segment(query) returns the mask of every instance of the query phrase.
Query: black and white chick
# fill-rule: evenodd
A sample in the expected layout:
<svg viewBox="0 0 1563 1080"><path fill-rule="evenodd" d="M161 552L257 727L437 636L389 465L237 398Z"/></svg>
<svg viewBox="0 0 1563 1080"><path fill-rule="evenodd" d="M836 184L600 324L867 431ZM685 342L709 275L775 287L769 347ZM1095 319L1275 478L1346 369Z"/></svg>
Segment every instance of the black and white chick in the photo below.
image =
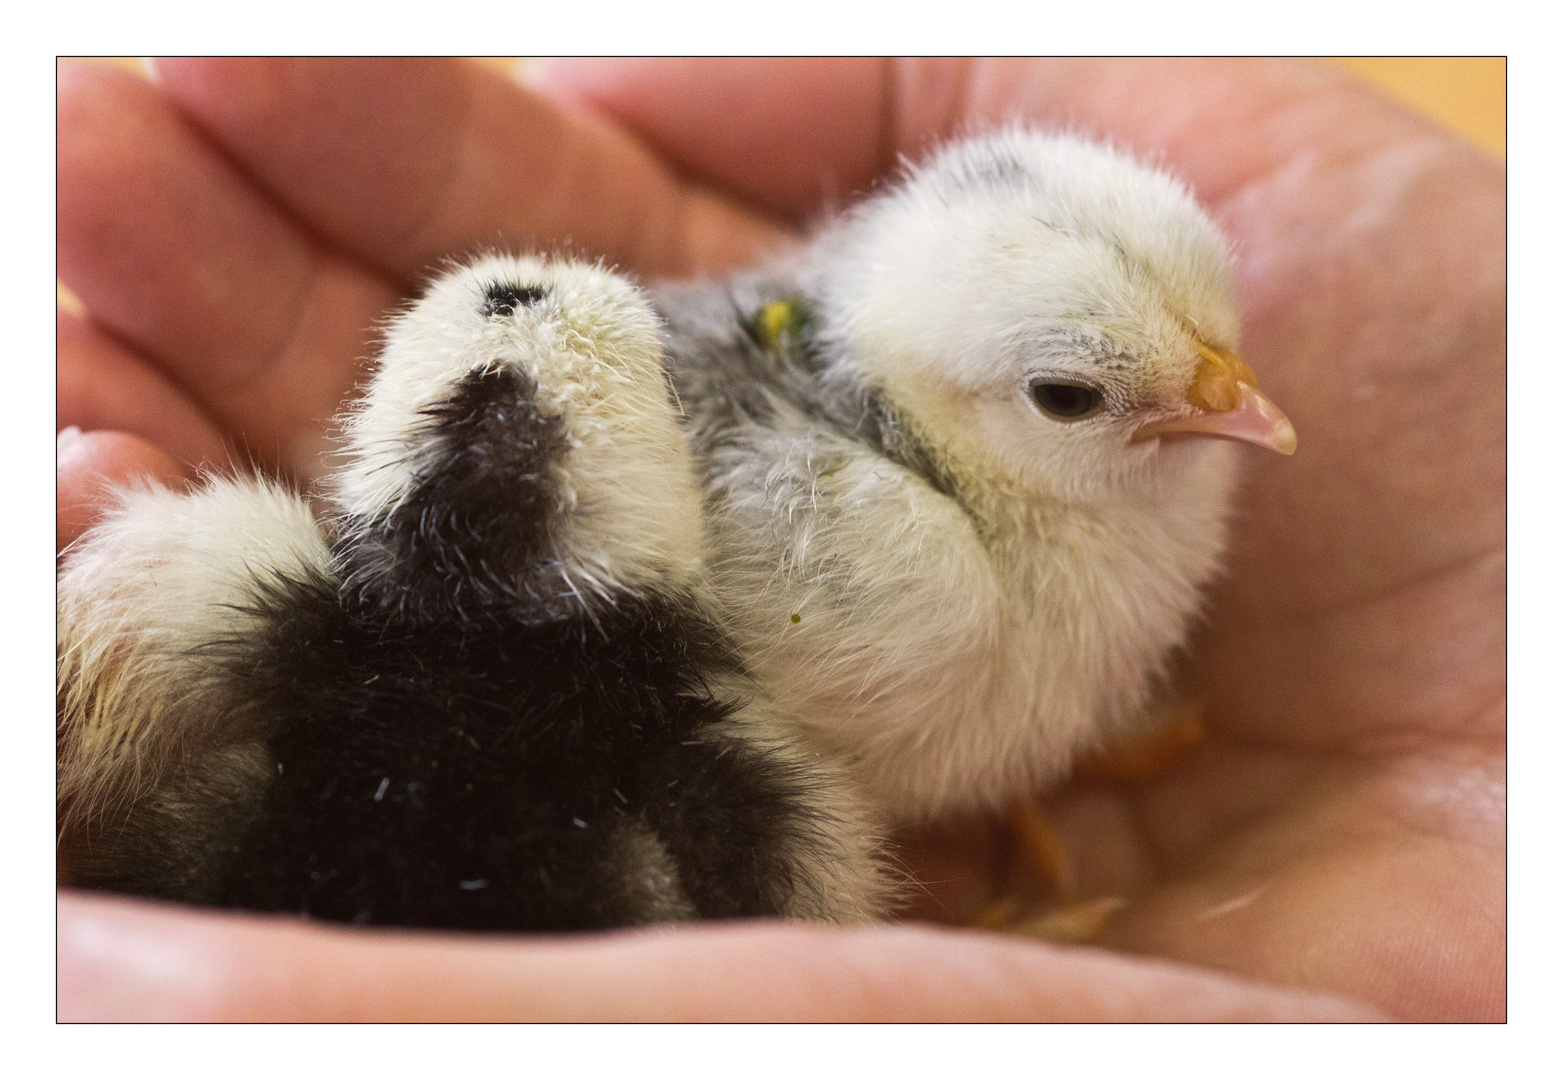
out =
<svg viewBox="0 0 1563 1080"><path fill-rule="evenodd" d="M714 583L748 662L804 743L842 764L875 805L897 822L1001 807L1061 779L1077 755L1133 730L1147 713L1220 565L1237 476L1233 440L1291 454L1296 433L1237 355L1239 323L1228 244L1181 183L1122 154L1079 138L1013 129L947 146L844 217L789 264L719 284L664 287L655 296L712 519Z"/></svg>
<svg viewBox="0 0 1563 1080"><path fill-rule="evenodd" d="M875 848L875 829L834 763L798 749L723 631L708 578L701 497L664 368L658 321L639 292L620 277L581 263L489 257L449 273L391 327L377 373L347 427L347 458L318 517L305 498L262 480L214 479L189 494L154 488L126 492L118 509L68 553L58 579L58 775L61 850L74 883L191 902L298 913L356 923L514 930L583 929L705 917L784 915L857 922L883 912L892 885Z"/></svg>

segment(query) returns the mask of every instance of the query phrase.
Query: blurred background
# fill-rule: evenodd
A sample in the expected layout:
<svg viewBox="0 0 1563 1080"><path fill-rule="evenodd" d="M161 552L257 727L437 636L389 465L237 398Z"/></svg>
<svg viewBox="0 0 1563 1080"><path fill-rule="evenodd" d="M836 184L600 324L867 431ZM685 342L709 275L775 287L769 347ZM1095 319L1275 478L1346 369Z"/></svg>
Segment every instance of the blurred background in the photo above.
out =
<svg viewBox="0 0 1563 1080"><path fill-rule="evenodd" d="M1506 158L1506 59L1502 57L1357 57L1332 59L1394 97L1441 122L1501 158Z"/></svg>

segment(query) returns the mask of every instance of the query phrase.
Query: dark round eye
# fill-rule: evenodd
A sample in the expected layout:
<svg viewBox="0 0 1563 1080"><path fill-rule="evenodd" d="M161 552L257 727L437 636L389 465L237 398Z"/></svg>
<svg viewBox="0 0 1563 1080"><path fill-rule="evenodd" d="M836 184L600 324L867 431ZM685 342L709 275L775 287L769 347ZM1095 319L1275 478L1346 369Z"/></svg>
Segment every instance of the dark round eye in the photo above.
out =
<svg viewBox="0 0 1563 1080"><path fill-rule="evenodd" d="M1039 381L1031 386L1032 396L1043 412L1054 418L1062 420L1077 420L1092 415L1100 409L1103 403L1102 394L1091 387L1072 382L1054 381Z"/></svg>

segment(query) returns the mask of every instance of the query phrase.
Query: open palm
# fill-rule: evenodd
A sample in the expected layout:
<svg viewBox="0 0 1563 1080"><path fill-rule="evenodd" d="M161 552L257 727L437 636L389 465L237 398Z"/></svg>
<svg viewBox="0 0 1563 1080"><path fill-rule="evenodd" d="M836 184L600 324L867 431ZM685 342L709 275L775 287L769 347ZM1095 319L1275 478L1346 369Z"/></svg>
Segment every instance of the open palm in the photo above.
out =
<svg viewBox="0 0 1563 1080"><path fill-rule="evenodd" d="M1165 776L1144 785L1074 786L1053 796L1089 889L1133 896L1096 951L906 925L847 931L773 924L688 927L584 939L460 941L435 935L353 932L64 893L60 919L61 1016L886 1017L1351 1016L1358 1000L1403 1017L1499 1018L1505 1013L1504 182L1502 167L1332 71L1300 62L916 61L574 62L545 68L530 92L475 64L423 61L177 61L159 63L157 85L104 66L62 66L59 103L59 267L89 314L60 316L59 420L90 432L60 450L60 537L67 541L92 514L99 480L248 459L304 479L318 475L330 418L359 377L378 323L438 260L488 246L574 248L648 278L730 269L790 240L798 226L941 138L1017 117L1106 136L1182 174L1237 245L1246 357L1301 434L1295 459L1254 460L1240 503L1232 563L1195 652L1214 737ZM982 898L987 868L975 832L956 858L925 845L946 911Z"/></svg>

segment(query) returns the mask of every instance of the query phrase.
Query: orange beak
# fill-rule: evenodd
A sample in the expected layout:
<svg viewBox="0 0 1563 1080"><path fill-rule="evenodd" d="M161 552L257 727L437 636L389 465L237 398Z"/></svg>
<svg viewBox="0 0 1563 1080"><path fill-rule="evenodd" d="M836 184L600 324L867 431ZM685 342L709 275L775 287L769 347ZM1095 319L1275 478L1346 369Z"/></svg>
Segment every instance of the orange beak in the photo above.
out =
<svg viewBox="0 0 1563 1080"><path fill-rule="evenodd" d="M1135 443L1168 436L1202 436L1252 443L1286 455L1294 454L1297 444L1295 429L1283 412L1257 388L1257 379L1252 369L1230 350L1198 343L1201 362L1184 397L1198 410L1195 414L1150 422L1140 427L1130 439Z"/></svg>

